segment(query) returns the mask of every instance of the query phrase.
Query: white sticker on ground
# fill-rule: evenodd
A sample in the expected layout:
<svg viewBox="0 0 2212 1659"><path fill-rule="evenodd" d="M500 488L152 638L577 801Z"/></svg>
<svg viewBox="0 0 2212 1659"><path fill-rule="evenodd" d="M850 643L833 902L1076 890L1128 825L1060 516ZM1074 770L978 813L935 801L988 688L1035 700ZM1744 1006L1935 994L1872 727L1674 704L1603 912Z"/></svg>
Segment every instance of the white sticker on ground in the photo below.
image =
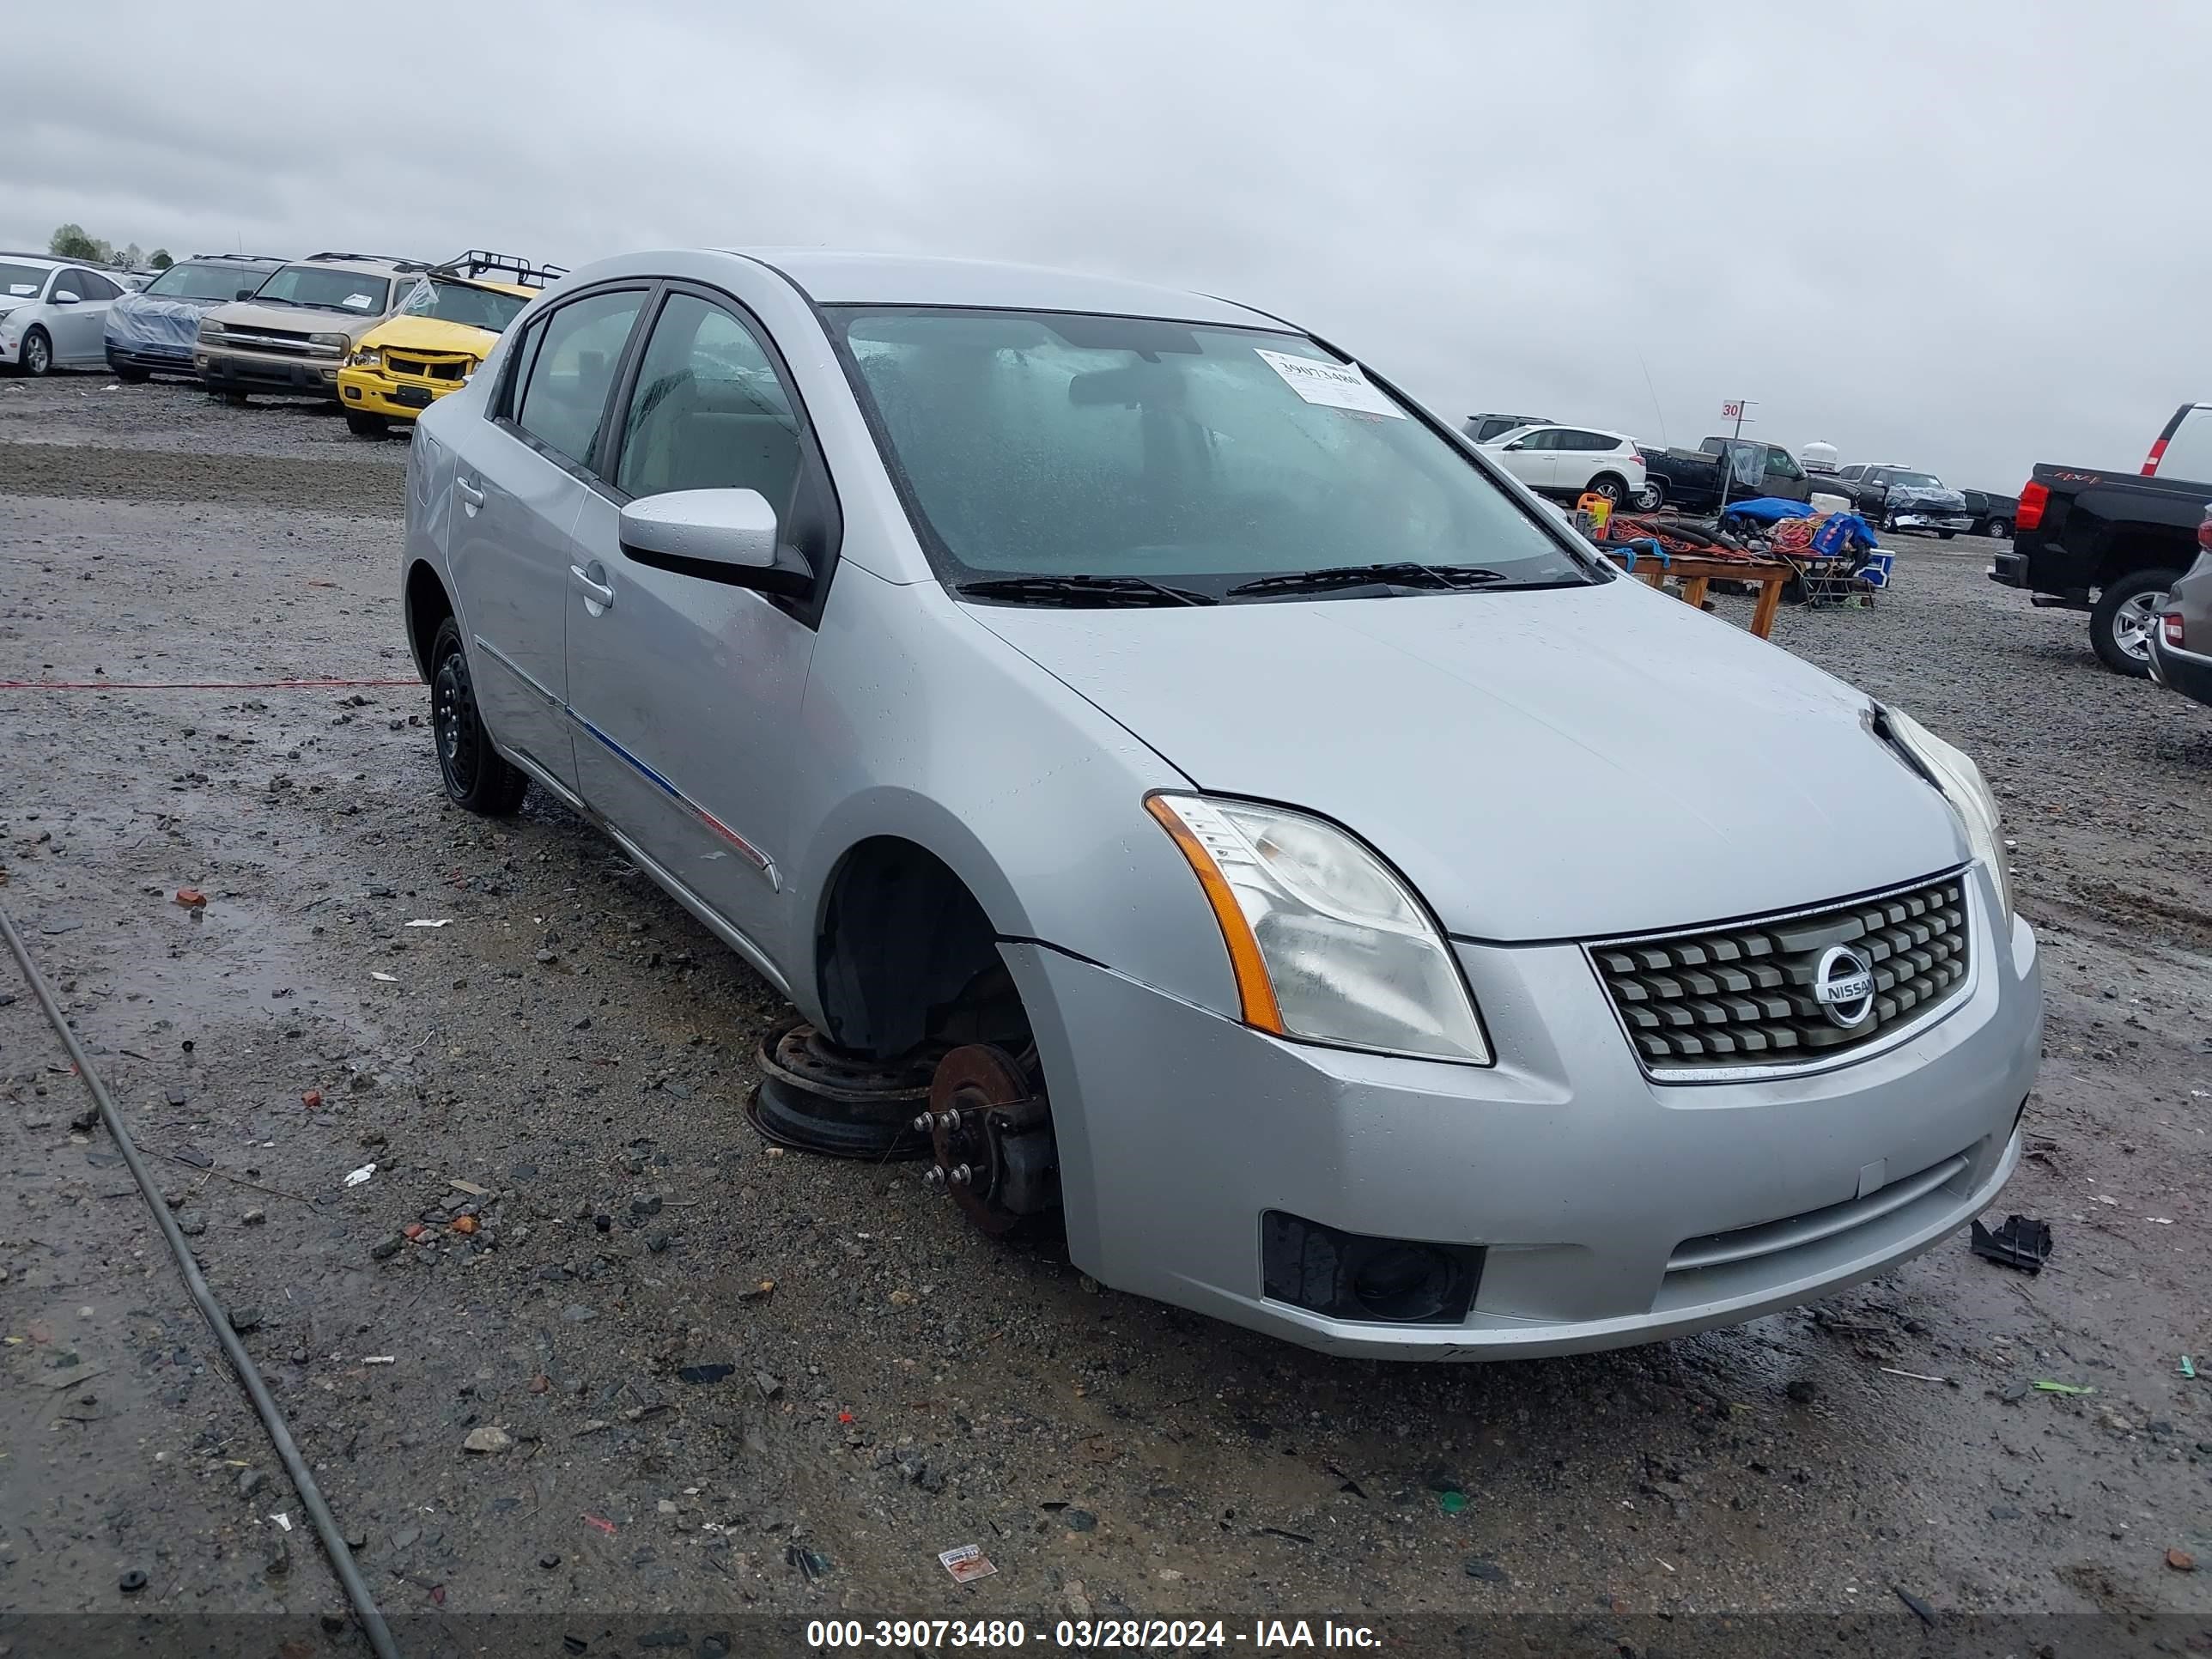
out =
<svg viewBox="0 0 2212 1659"><path fill-rule="evenodd" d="M1255 347L1258 355L1307 403L1404 419L1406 414L1365 378L1357 365L1338 365Z"/></svg>

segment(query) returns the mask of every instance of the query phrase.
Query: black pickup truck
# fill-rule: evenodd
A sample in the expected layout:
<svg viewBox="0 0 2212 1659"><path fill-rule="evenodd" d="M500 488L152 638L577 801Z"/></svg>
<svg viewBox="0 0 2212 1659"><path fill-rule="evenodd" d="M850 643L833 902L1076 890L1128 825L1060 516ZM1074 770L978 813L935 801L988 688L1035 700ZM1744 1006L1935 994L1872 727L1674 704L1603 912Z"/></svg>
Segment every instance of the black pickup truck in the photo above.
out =
<svg viewBox="0 0 2212 1659"><path fill-rule="evenodd" d="M1647 471L1647 488L1633 504L1647 512L1662 505L1682 511L1710 512L1720 504L1725 472L1730 501L1766 496L1808 501L1813 485L1795 458L1780 447L1755 441L1709 435L1696 451L1638 443Z"/></svg>
<svg viewBox="0 0 2212 1659"><path fill-rule="evenodd" d="M2087 611L2093 648L2106 666L2123 674L2146 678L2150 674L2150 638L2171 586L2191 567L2197 551L2197 529L2212 499L2212 483L2039 463L2019 495L2012 549L1996 553L1988 574L1994 581L2031 592L2036 606Z"/></svg>

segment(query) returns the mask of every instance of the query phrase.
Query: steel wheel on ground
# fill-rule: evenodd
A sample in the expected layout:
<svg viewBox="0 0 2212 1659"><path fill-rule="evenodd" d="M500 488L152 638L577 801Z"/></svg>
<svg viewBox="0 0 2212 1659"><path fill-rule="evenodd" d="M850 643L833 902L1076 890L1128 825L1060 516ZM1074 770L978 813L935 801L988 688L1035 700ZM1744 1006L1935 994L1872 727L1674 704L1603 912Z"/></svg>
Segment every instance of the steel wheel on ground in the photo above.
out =
<svg viewBox="0 0 2212 1659"><path fill-rule="evenodd" d="M42 377L50 374L54 367L51 339L43 328L33 327L24 337L21 350L21 370L29 376Z"/></svg>
<svg viewBox="0 0 2212 1659"><path fill-rule="evenodd" d="M2149 642L2178 573L2166 568L2134 572L2105 586L2091 612L2092 648L2109 669L2133 678L2148 678L2150 672Z"/></svg>
<svg viewBox="0 0 2212 1659"><path fill-rule="evenodd" d="M459 630L454 619L449 617L440 625L431 653L432 721L441 776L449 798L465 810L483 816L508 816L520 806L527 787L528 777L498 754L481 717Z"/></svg>

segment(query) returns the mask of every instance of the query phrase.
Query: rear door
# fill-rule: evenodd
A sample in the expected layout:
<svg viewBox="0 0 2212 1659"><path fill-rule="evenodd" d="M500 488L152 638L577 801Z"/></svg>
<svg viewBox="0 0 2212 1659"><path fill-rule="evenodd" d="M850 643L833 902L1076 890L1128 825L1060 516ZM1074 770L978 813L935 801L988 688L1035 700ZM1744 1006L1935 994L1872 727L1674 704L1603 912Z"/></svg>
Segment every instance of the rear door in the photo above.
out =
<svg viewBox="0 0 2212 1659"><path fill-rule="evenodd" d="M672 878L773 962L782 947L779 899L799 716L816 638L811 606L719 579L708 565L676 570L640 562L622 547L618 515L625 501L678 490L744 489L757 491L776 510L780 539L797 550L813 539L799 528L835 513L824 467L785 369L757 319L727 295L705 288L671 284L618 401L618 438L611 481L588 495L575 528L576 561L566 628L569 696L578 724L578 776L586 803L632 838Z"/></svg>
<svg viewBox="0 0 2212 1659"><path fill-rule="evenodd" d="M501 745L573 792L576 763L569 729L564 635L573 532L605 441L606 409L634 328L648 297L648 285L635 284L588 292L542 315L519 341L486 422L458 455L448 544L476 693L488 725Z"/></svg>

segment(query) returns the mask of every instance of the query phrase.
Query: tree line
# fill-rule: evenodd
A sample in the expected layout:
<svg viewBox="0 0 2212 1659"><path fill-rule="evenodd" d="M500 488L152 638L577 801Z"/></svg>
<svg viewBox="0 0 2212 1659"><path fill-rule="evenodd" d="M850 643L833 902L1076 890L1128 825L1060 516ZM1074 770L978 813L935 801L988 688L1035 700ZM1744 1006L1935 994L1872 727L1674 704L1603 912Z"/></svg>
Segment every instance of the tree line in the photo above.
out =
<svg viewBox="0 0 2212 1659"><path fill-rule="evenodd" d="M76 223L66 223L56 228L49 240L49 252L54 257L79 262L134 269L145 265L157 270L167 269L174 261L167 249L156 248L149 254L144 253L135 241L118 248L106 240L94 237Z"/></svg>

